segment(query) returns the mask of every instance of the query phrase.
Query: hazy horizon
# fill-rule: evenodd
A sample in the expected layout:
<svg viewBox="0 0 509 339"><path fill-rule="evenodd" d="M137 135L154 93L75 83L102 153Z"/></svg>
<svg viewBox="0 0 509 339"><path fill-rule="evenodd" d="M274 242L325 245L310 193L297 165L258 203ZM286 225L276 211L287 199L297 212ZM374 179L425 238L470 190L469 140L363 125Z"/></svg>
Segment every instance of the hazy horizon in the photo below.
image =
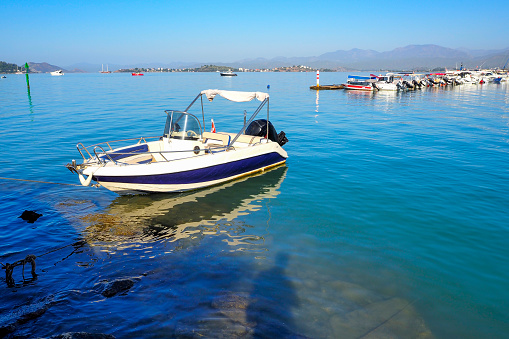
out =
<svg viewBox="0 0 509 339"><path fill-rule="evenodd" d="M253 58L308 57L338 50L369 49L382 52L409 45L421 45L432 44L455 49L459 48L493 50L508 48L509 27L505 23L509 2L497 2L482 5L470 0L455 4L440 2L435 0L422 3L403 2L343 3L312 3L300 1L241 3L231 1L213 2L176 3L164 1L112 1L105 3L93 0L86 3L63 3L53 0L44 2L22 1L2 3L3 21L0 30L3 37L1 58L20 65L28 61L68 66L81 63L98 64L122 64L230 62Z"/></svg>

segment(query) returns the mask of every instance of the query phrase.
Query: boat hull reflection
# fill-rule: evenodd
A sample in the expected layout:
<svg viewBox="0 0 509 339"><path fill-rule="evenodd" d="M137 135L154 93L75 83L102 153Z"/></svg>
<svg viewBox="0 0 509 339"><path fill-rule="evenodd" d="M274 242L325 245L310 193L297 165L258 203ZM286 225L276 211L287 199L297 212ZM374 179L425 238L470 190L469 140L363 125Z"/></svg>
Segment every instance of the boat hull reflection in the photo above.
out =
<svg viewBox="0 0 509 339"><path fill-rule="evenodd" d="M221 224L230 223L237 218L259 210L265 205L260 202L264 200L276 198L280 192L279 188L286 175L287 167L283 165L265 172L242 178L220 185L197 191L178 194L159 194L132 196L120 196L113 201L104 214L90 214L81 219L88 224L83 234L88 244L95 246L116 247L137 246L141 243L148 243L163 240L172 242L191 237L197 234L226 234L229 238L229 243L233 245L240 244L245 236L244 230L238 232L231 228L226 232L219 229Z"/></svg>

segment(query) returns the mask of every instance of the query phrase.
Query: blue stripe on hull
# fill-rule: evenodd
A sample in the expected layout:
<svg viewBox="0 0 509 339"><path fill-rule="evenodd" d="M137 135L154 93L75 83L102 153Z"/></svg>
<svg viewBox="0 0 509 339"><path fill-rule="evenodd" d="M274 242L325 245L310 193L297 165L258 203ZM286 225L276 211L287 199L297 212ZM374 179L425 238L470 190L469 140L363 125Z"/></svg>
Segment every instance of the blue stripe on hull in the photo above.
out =
<svg viewBox="0 0 509 339"><path fill-rule="evenodd" d="M204 168L175 173L152 175L124 176L95 176L95 180L101 182L112 182L142 184L161 184L159 185L170 184L176 185L185 184L191 184L223 179L234 176L243 174L281 162L285 160L279 153L275 152L250 158Z"/></svg>

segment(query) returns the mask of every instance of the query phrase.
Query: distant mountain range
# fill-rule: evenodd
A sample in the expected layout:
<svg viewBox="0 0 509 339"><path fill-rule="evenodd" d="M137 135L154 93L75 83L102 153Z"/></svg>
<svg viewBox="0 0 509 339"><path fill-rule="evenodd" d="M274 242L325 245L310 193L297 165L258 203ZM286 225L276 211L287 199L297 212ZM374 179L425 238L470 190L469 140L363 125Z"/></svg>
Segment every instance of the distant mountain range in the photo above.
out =
<svg viewBox="0 0 509 339"><path fill-rule="evenodd" d="M28 64L30 72L35 73L47 73L52 72L57 70L61 70L65 73L86 73L86 71L80 69L74 68L70 70L54 65L52 65L46 62L40 63L28 62Z"/></svg>
<svg viewBox="0 0 509 339"><path fill-rule="evenodd" d="M501 50L479 50L453 49L435 45L411 45L386 52L378 52L373 50L353 49L347 51L341 50L330 52L314 57L297 57L291 58L279 57L271 59L260 58L256 59L247 59L234 63L229 63L233 67L262 68L270 68L279 66L304 65L317 68L328 68L335 69L340 67L353 70L375 70L384 69L401 70L424 69L439 67L453 68L463 66L469 68L482 67L486 68L503 67L509 57L509 47Z"/></svg>
<svg viewBox="0 0 509 339"><path fill-rule="evenodd" d="M298 65L303 65L315 68L326 68L343 71L356 70L423 70L444 67L452 69L461 65L467 68L502 68L509 58L509 48L498 50L471 50L463 48L453 49L435 45L429 44L427 45L412 45L397 48L391 51L383 52L361 49L341 50L325 53L319 56L303 57L278 57L270 59L262 58L246 59L228 63L207 61L201 62L143 63L132 65L108 64L109 70L128 69L137 67L150 68L193 68L208 64L238 68L260 69ZM44 63L29 63L30 71L43 72L48 72L61 69L65 72L97 72L101 71L101 65L84 63L61 67Z"/></svg>

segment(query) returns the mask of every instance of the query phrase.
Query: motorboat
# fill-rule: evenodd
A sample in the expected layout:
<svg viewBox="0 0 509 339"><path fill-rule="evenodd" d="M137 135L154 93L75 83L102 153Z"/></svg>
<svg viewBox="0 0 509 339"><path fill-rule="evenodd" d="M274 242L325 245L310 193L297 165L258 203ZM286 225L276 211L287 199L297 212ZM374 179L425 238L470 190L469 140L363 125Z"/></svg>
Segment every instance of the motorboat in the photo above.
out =
<svg viewBox="0 0 509 339"><path fill-rule="evenodd" d="M60 76L64 75L64 74L62 70L57 70L49 73L53 76Z"/></svg>
<svg viewBox="0 0 509 339"><path fill-rule="evenodd" d="M398 87L395 81L394 80L394 74L390 73L389 73L384 76L381 76L371 75L372 77L376 77L377 81L374 83L373 88L374 86L377 90L392 91L397 91Z"/></svg>
<svg viewBox="0 0 509 339"><path fill-rule="evenodd" d="M431 78L426 78L424 74L414 73L399 73L399 78L396 82L398 89L404 91L421 89L427 87L432 86L435 84L440 84L437 82L432 82L435 81ZM442 81L444 80L439 80Z"/></svg>
<svg viewBox="0 0 509 339"><path fill-rule="evenodd" d="M221 72L220 75L223 76L237 76L237 74L232 72L233 71L229 70L225 72Z"/></svg>
<svg viewBox="0 0 509 339"><path fill-rule="evenodd" d="M377 82L377 77L369 76L355 76L349 75L347 79L347 83L343 84L345 90L353 90L372 91L376 89L374 85L373 84Z"/></svg>
<svg viewBox="0 0 509 339"><path fill-rule="evenodd" d="M269 119L269 94L261 92L246 92L209 89L200 92L184 111L166 110L166 122L162 136L134 138L100 143L85 147L81 142L76 146L84 161L78 165L75 160L65 166L72 172L77 174L82 185L89 186L92 180L101 186L119 194L131 194L155 192L180 192L197 189L222 183L243 176L258 172L285 163L288 155L282 147L288 140L282 131L278 134ZM211 101L218 95L233 102L248 102L256 99L261 102L249 119L244 118L244 122L238 133L205 132L205 114L203 97ZM189 111L200 98L201 105L201 120ZM267 110L267 119L254 120L264 106Z"/></svg>
<svg viewBox="0 0 509 339"><path fill-rule="evenodd" d="M140 72L134 72L133 71L132 76L143 76L144 74Z"/></svg>
<svg viewBox="0 0 509 339"><path fill-rule="evenodd" d="M1 78L4 79L7 77L4 75L2 75Z"/></svg>

